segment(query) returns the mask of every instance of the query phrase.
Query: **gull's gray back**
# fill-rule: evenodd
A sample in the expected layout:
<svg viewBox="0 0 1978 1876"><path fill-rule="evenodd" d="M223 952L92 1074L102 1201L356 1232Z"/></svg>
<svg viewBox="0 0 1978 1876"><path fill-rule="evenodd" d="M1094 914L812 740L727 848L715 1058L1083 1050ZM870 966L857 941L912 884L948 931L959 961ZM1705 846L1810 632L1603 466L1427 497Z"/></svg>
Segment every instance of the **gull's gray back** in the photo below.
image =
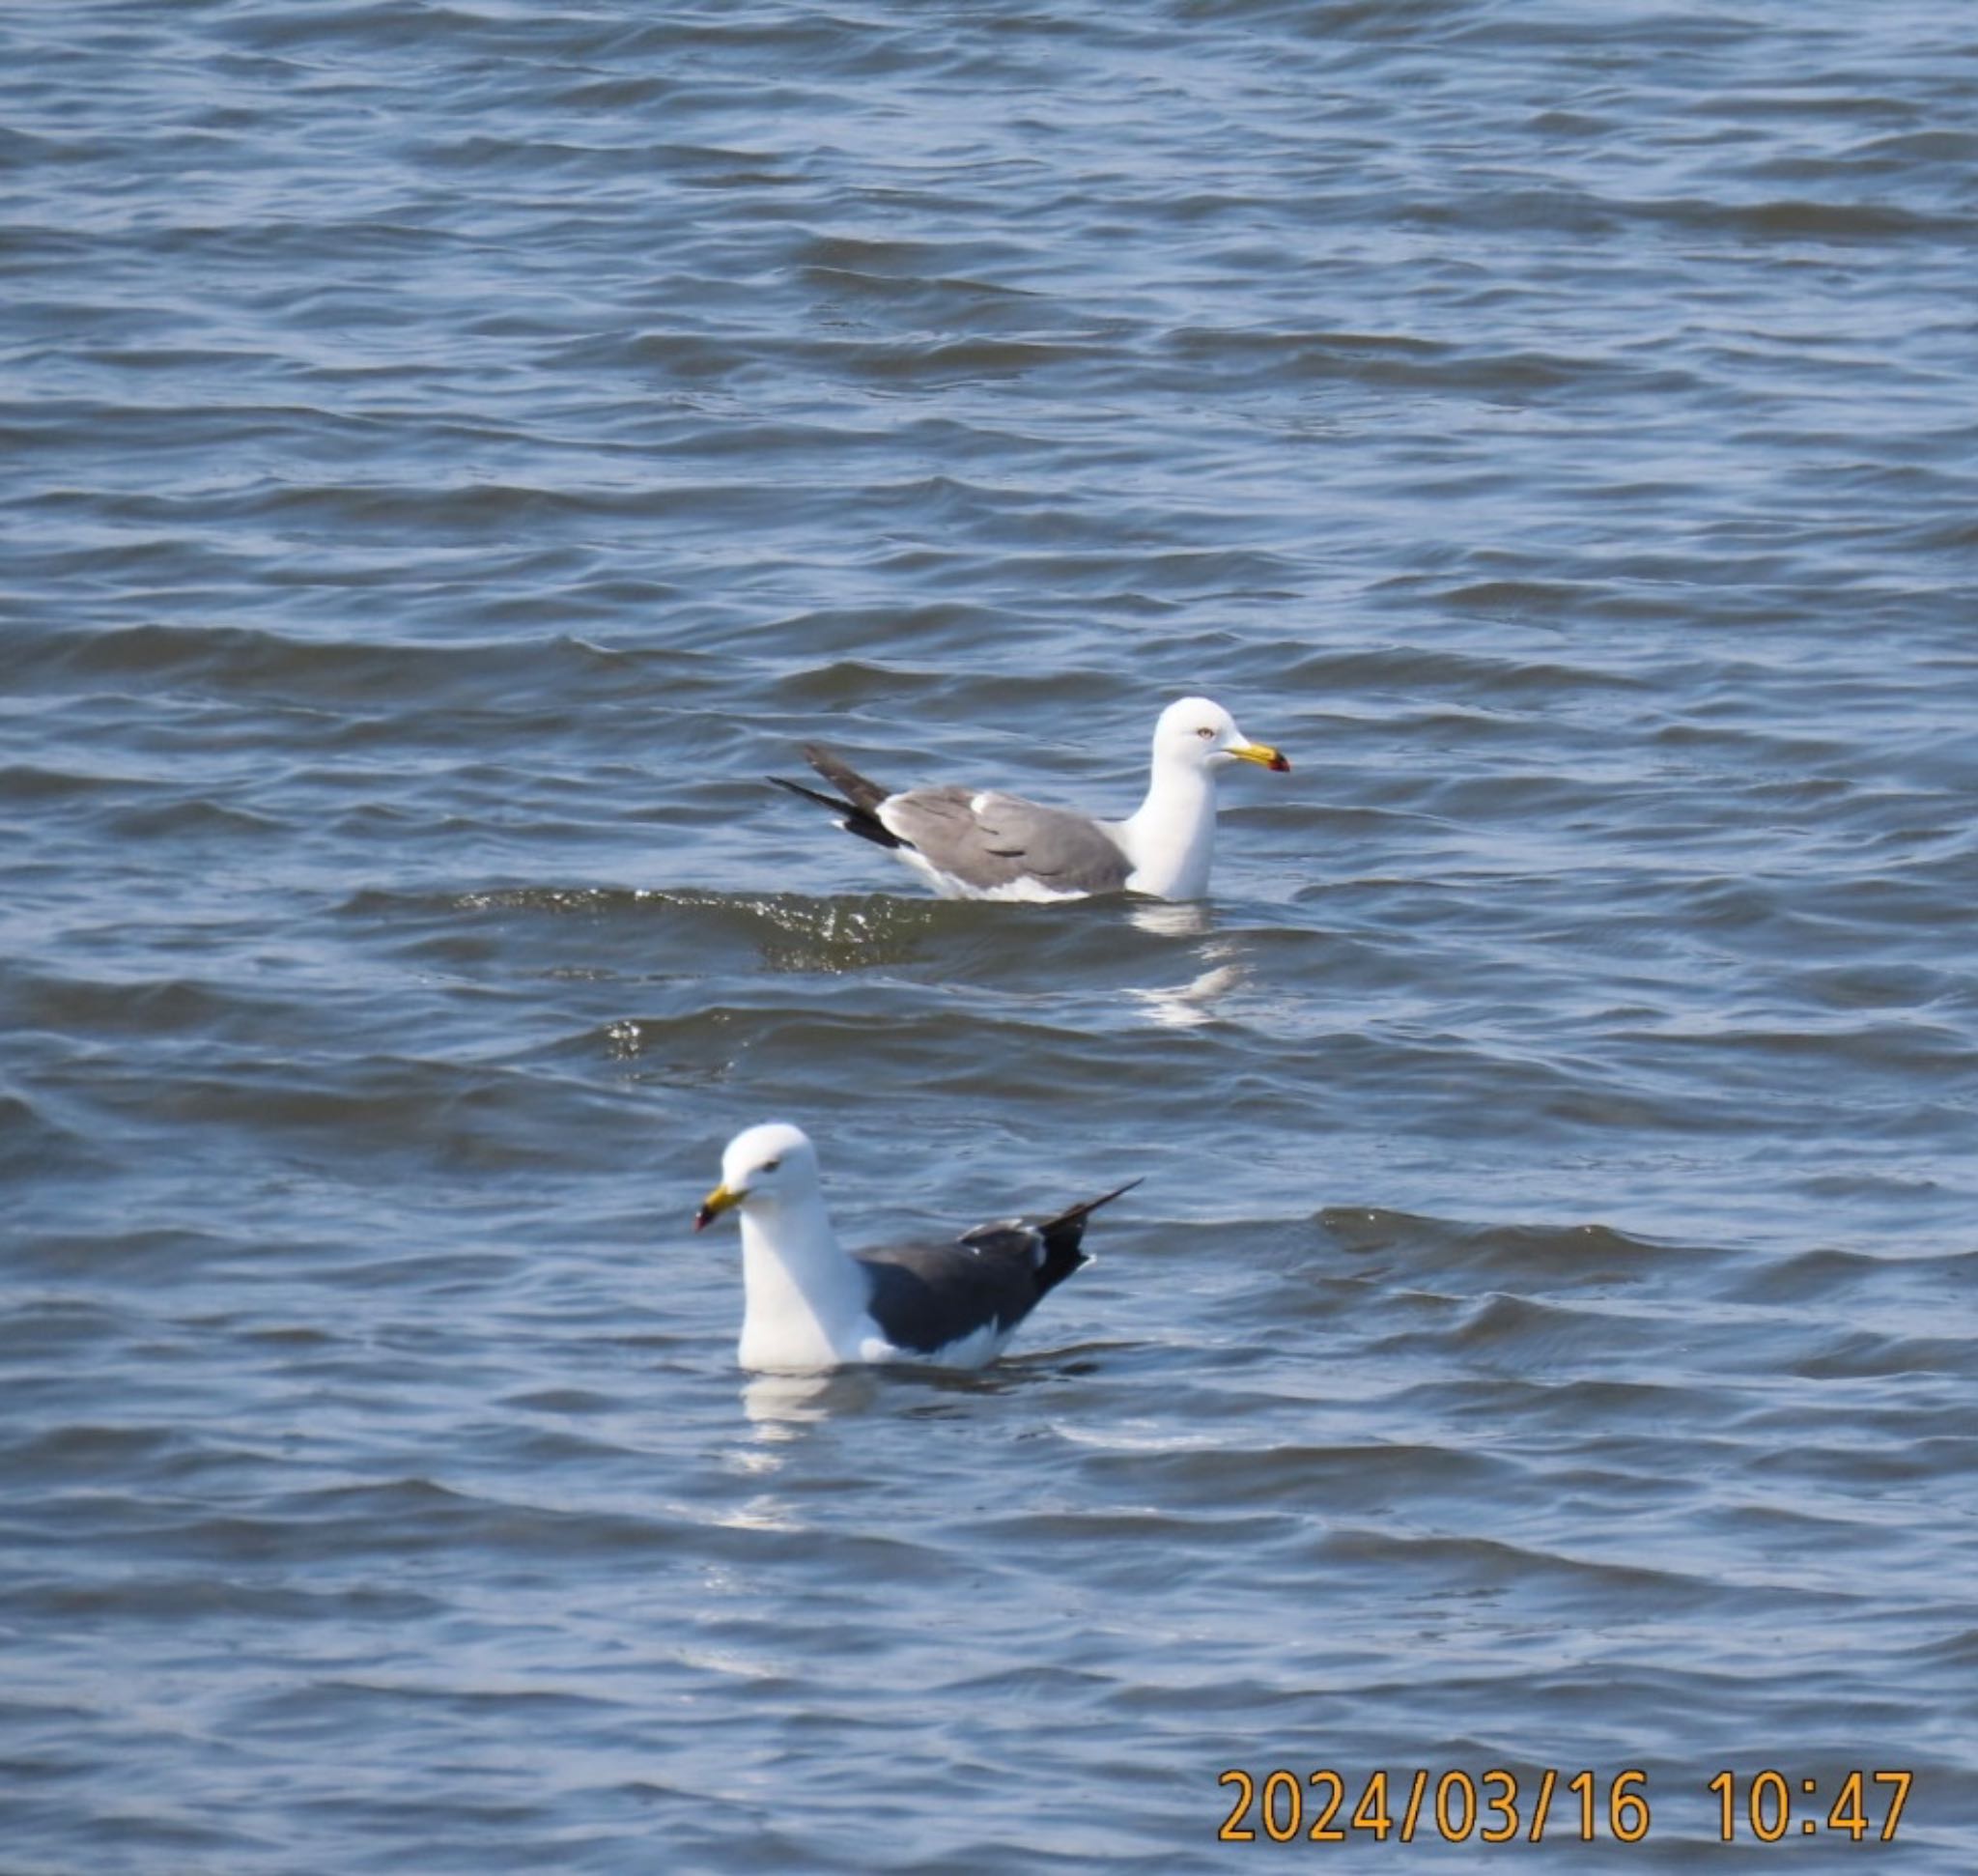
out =
<svg viewBox="0 0 1978 1876"><path fill-rule="evenodd" d="M1031 878L1049 888L1067 893L1107 893L1121 890L1132 868L1124 853L1099 823L1073 812L1044 806L1011 795L951 785L912 790L887 798L878 813L885 826L916 847L931 865L977 892L988 892Z"/></svg>

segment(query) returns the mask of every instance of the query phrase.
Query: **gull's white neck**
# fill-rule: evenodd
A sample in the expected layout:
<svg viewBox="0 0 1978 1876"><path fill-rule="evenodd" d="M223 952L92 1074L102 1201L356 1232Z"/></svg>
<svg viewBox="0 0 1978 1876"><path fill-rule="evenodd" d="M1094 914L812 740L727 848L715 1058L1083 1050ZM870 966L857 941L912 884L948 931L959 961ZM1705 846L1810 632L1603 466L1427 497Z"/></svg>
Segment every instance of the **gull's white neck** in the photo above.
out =
<svg viewBox="0 0 1978 1876"><path fill-rule="evenodd" d="M751 1370L802 1370L831 1367L847 1358L857 1347L868 1300L867 1279L835 1238L821 1194L814 1191L771 1202L758 1200L743 1206L740 1218L745 1290L745 1314L739 1348L740 1364Z"/></svg>
<svg viewBox="0 0 1978 1876"><path fill-rule="evenodd" d="M1129 890L1172 899L1199 898L1206 892L1214 846L1216 783L1208 770L1191 763L1164 762L1157 755L1152 766L1148 791L1139 810L1117 826L1117 838L1134 869L1125 883Z"/></svg>

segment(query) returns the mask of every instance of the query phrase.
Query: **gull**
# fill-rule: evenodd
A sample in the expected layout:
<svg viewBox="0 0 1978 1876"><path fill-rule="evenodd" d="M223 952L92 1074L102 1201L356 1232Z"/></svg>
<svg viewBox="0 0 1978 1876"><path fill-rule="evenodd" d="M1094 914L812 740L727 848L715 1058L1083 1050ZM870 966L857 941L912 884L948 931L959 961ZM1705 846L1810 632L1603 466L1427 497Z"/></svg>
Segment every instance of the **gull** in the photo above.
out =
<svg viewBox="0 0 1978 1876"><path fill-rule="evenodd" d="M800 1127L770 1122L736 1135L722 1154L721 1179L693 1218L696 1232L729 1209L740 1213L746 1309L738 1351L741 1366L755 1371L805 1372L859 1364L922 1362L956 1368L976 1368L994 1359L1039 1299L1090 1259L1080 1248L1088 1215L1137 1185L1139 1180L1038 1221L1012 1219L982 1225L949 1240L848 1253L835 1237L822 1196L815 1148Z"/></svg>
<svg viewBox="0 0 1978 1876"><path fill-rule="evenodd" d="M1287 773L1290 761L1274 748L1246 740L1228 710L1204 697L1186 697L1167 706L1153 729L1148 791L1139 810L1122 821L1104 821L1005 793L948 784L893 792L867 779L821 746L804 745L805 760L838 791L834 796L780 777L767 778L777 785L834 810L844 830L889 850L947 898L1050 900L1126 891L1177 901L1205 895L1213 852L1217 782L1221 771L1241 760Z"/></svg>

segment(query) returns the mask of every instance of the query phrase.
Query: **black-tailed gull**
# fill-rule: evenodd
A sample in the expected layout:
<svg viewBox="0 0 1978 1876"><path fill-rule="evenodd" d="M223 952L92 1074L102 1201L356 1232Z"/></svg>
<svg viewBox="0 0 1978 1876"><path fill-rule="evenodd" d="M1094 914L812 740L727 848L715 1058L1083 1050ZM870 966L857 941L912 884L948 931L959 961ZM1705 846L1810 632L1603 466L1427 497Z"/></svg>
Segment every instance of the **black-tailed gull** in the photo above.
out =
<svg viewBox="0 0 1978 1876"><path fill-rule="evenodd" d="M1193 899L1205 894L1213 852L1218 772L1240 760L1286 773L1291 765L1275 748L1247 741L1227 710L1207 698L1187 697L1167 706L1154 727L1148 790L1140 810L1122 821L1103 821L1006 793L946 785L893 792L870 781L820 746L804 745L805 757L839 793L835 797L777 776L771 782L836 811L845 830L888 849L947 897L1039 900L1127 891L1171 899Z"/></svg>
<svg viewBox="0 0 1978 1876"><path fill-rule="evenodd" d="M740 1364L750 1370L802 1372L865 1363L926 1362L960 1368L979 1367L996 1356L1039 1299L1089 1259L1079 1248L1088 1214L1133 1187L1137 1180L1039 1221L1013 1219L979 1226L947 1242L890 1247L852 1255L839 1246L823 1201L814 1148L801 1128L775 1123L750 1127L731 1140L721 1158L721 1180L694 1216L697 1231L730 1208L740 1211L746 1311L739 1346Z"/></svg>

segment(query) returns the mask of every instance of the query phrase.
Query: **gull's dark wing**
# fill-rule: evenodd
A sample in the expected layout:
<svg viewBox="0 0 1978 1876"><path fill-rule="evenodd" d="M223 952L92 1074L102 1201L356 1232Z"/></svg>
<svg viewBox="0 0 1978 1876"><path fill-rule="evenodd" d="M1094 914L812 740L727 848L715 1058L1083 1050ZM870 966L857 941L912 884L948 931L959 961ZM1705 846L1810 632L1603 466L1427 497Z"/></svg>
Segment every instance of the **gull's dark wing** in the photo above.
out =
<svg viewBox="0 0 1978 1876"><path fill-rule="evenodd" d="M991 1325L1005 1334L1029 1313L1042 1293L1035 1266L1028 1253L978 1252L960 1240L948 1243L889 1247L858 1256L871 1285L868 1309L887 1340L897 1349L930 1355Z"/></svg>
<svg viewBox="0 0 1978 1876"><path fill-rule="evenodd" d="M1140 1182L1136 1180L1041 1221L1008 1220L980 1226L948 1243L890 1247L861 1254L858 1259L871 1282L869 1312L893 1347L930 1355L991 1325L1003 1334L1014 1328L1043 1295L1088 1260L1080 1247L1088 1214Z"/></svg>

